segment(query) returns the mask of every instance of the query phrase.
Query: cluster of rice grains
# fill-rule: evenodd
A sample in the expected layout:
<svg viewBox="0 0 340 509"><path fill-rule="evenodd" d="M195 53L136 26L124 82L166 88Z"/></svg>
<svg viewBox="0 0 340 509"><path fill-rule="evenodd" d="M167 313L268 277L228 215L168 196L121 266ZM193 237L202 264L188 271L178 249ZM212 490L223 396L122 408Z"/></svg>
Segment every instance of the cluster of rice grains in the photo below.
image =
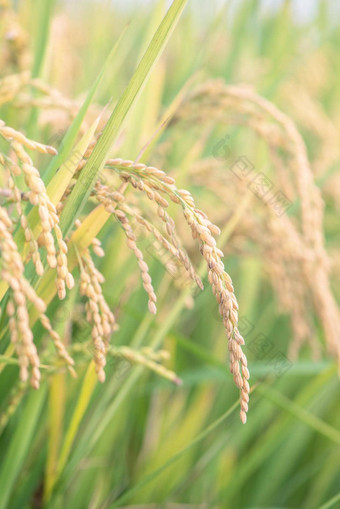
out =
<svg viewBox="0 0 340 509"><path fill-rule="evenodd" d="M116 218L125 233L127 243L137 260L143 285L149 300L148 306L151 313L156 313L156 297L148 267L142 252L137 246L136 228L141 228L153 237L163 249L167 251L190 280L202 289L203 285L177 235L174 221L167 211L169 200L182 206L185 220L191 229L193 238L198 240L201 253L207 264L209 281L217 301L228 339L230 355L230 368L237 386L241 392L241 421L245 422L248 408L249 392L247 361L242 349L244 341L237 328L238 308L231 280L225 271L222 260L223 252L217 247L215 237L220 233L217 226L213 225L202 211L196 208L193 198L188 191L177 189L174 179L157 168L121 159L109 159L105 166L114 175L113 169L121 181L120 187L114 190L98 180L91 196ZM60 355L69 367L73 366L73 361L45 314L45 304L37 295L24 277L24 265L13 236L13 221L20 225L27 247L24 255L25 263L31 258L37 275L42 277L44 269L41 253L45 249L48 267L56 270L56 282L58 298L64 299L67 290L73 287L74 281L67 264L67 245L59 227L59 215L71 189L66 190L62 199L56 208L50 201L44 184L27 151L29 149L45 154L56 154L55 149L28 139L24 135L0 122L0 134L10 145L9 157L2 155L1 163L6 170L8 185L6 196L16 219L11 220L5 208L1 206L1 229L2 275L10 289L10 297L7 306L11 339L16 348L21 370L21 380L26 381L29 366L32 372L31 383L36 389L40 384L39 358L30 326L30 303L38 311L41 323L51 336ZM92 326L92 339L95 365L99 381L105 380L105 368L110 336L116 327L115 319L103 296L101 285L104 280L102 275L96 268L90 254L90 249L77 253L80 275L80 294L86 297L86 319ZM128 203L124 192L129 184L144 196L156 213L148 219L132 200ZM177 383L178 379L173 373L158 365L155 360L126 350L123 354L134 362L143 364ZM38 214L38 226L32 231L25 213L24 200L29 201ZM103 256L104 252L98 240L94 239L91 247L96 255ZM80 174L86 160L92 149L86 152L84 161L80 163L76 177ZM22 191L22 176L28 190ZM76 219L74 227L79 228L82 222ZM155 225L155 216L163 229Z"/></svg>
<svg viewBox="0 0 340 509"><path fill-rule="evenodd" d="M323 221L323 203L319 189L315 183L305 144L293 121L273 104L257 94L248 86L228 86L218 80L200 86L187 97L172 122L180 132L189 125L213 127L217 124L240 125L250 129L266 143L273 167L269 170L269 182L283 199L283 210L275 210L275 203L271 206L267 198L261 198L261 179L264 174L262 168L256 169L245 156L246 164L237 171L237 166L233 165L245 152L230 156L202 159L192 169L191 178L209 188L224 200L227 195L232 211L240 196L252 189L259 200L253 199L242 218L235 236L235 246L231 249L242 249L242 240L248 242L250 238L260 249L282 310L291 316L294 339L290 346L289 356L296 357L302 345L308 342L316 358L320 355L321 346L313 325L315 313L321 322L330 352L340 359L340 320L338 307L332 292L330 282L330 263L324 246ZM286 214L284 206L285 198L289 204L295 203L298 214ZM221 221L225 221L228 213L223 205ZM234 187L238 192L231 192Z"/></svg>
<svg viewBox="0 0 340 509"><path fill-rule="evenodd" d="M317 355L320 346L311 332L310 308L312 303L323 324L330 349L340 357L338 337L340 327L337 307L330 288L327 256L324 250L322 217L323 213L321 196L315 184L303 141L290 118L273 105L247 87L227 86L219 81L198 87L182 104L170 125L193 123L197 124L225 122L247 125L268 144L279 187L291 201L298 199L300 203L300 221L286 214L279 218L272 213L245 214L236 233L259 244L267 261L266 266L283 309L291 314L295 338L289 354L296 355L303 342L308 340ZM217 247L215 238L219 230L195 204L191 193L176 187L174 178L157 168L128 160L116 158L107 161L105 167L120 178L121 184L113 187L97 181L91 196L114 216L123 229L128 247L136 258L144 288L148 296L149 312L156 313L156 297L147 263L138 244L139 230L153 238L153 247L170 255L164 258L165 267L181 274L184 281L194 281L199 288L203 286L178 235L175 223L168 211L169 201L182 206L185 221L191 229L193 240L199 242L200 251L208 266L208 278L217 301L227 336L230 355L230 367L235 382L241 393L241 420L245 423L249 396L247 360L242 350L244 341L238 330L238 308L231 280L224 269L221 250ZM67 288L72 288L74 281L67 265L67 246L59 227L59 214L74 185L73 181L56 208L50 201L38 171L27 153L27 148L45 154L56 154L53 148L32 141L0 122L0 134L10 145L10 157L2 155L2 164L6 167L8 184L7 192L25 237L27 247L25 261L31 258L39 277L43 272L41 249L46 250L48 266L56 269L57 292L60 299L64 299ZM12 235L13 221L2 207L1 216L1 241L3 278L11 288L12 294L7 306L12 340L16 347L20 362L22 380L27 379L29 365L32 370L32 385L37 387L39 383L39 360L29 323L28 302L39 311L41 323L49 331L62 358L71 366L73 362L45 315L45 305L37 296L24 277L22 262ZM88 249L78 255L80 274L80 293L86 297L87 320L92 324L92 338L96 370L100 381L105 379L105 367L110 337L116 326L114 317L105 301L101 288L103 277L96 268ZM211 187L216 194L224 198L226 194L225 186L232 187L237 181L215 179L225 162L203 158L195 164L191 175L194 181ZM29 201L38 212L41 231L39 237L30 229L23 204L24 200ZM97 140L91 144L79 166L77 179ZM93 252L101 257L105 254L96 238L92 243ZM228 191L231 201L244 191L239 187L233 198ZM137 193L124 194L129 184ZM20 176L24 178L28 190L23 191ZM23 75L17 86L22 86L28 78ZM140 196L149 204L142 210ZM3 94L6 98L6 87L4 83ZM74 226L81 226L78 219Z"/></svg>
<svg viewBox="0 0 340 509"><path fill-rule="evenodd" d="M296 355L304 342L309 341L316 356L321 346L311 332L311 310L313 306L322 323L330 350L340 358L340 323L338 309L330 288L328 259L323 242L323 207L320 193L315 183L304 143L292 120L271 103L244 86L227 86L220 80L199 87L186 98L173 118L169 128L176 125L178 132L187 125L229 123L245 125L265 141L268 146L278 188L293 202L299 202L299 216L284 214L279 217L262 203L255 215L253 200L244 214L226 249L242 249L242 239L251 239L261 248L271 280L282 308L291 315L295 339L291 346L290 355ZM245 355L242 350L244 341L238 329L238 307L231 279L224 269L222 251L217 247L215 238L221 232L195 204L189 191L177 188L174 178L158 168L133 161L117 158L106 161L105 171L108 181L97 180L90 197L117 220L125 235L127 245L136 258L143 286L147 294L149 312L156 313L156 297L148 265L138 244L139 232L151 237L153 246L170 274L176 274L176 285L194 283L202 290L203 285L179 236L178 229L169 211L170 202L181 206L185 223L191 228L193 242L197 241L208 270L208 279L216 299L227 336L230 355L230 369L241 395L241 420L246 423L249 395L249 374ZM51 336L60 355L69 367L74 363L45 314L45 305L24 277L24 261L31 259L39 277L44 269L41 254L44 249L49 267L56 270L57 295L62 300L74 284L67 262L67 239L63 239L59 224L59 215L98 139L91 142L68 188L56 207L51 203L40 175L26 149L46 154L55 154L54 148L28 140L24 135L0 122L0 134L10 145L9 156L1 155L1 164L6 169L7 189L2 190L11 208L0 207L0 246L2 254L2 276L10 288L10 296L7 307L11 337L19 358L22 380L26 380L31 366L33 387L39 386L39 359L30 326L29 305L38 311L41 323ZM86 299L87 322L91 323L94 362L99 380L104 382L106 357L110 349L109 340L116 327L115 319L104 298L102 290L103 276L96 268L89 248L77 254L80 277L80 292ZM243 174L241 179L234 179L229 171L221 177L221 169L225 169L225 160L208 158L199 160L190 170L193 182L213 191L223 202L222 215L215 221L226 222L231 211L237 209L237 201L249 183L249 175ZM14 82L19 90L30 78L24 75L10 78L0 89L5 102ZM14 222L20 224L26 243L24 258L20 256L13 235ZM125 350L126 358L166 373L145 356ZM39 225L32 231L25 213L24 201L29 201L37 213ZM105 256L99 240L93 239L91 248L95 255ZM214 219L219 209L216 205L209 216ZM176 375L167 373L167 377L176 381ZM225 196L229 199L228 211L225 206ZM129 186L136 192L125 194ZM74 226L79 229L81 222L77 219ZM24 181L27 189L21 189Z"/></svg>
<svg viewBox="0 0 340 509"><path fill-rule="evenodd" d="M80 293L87 298L86 307L86 317L88 322L92 324L92 330L91 334L92 338L94 353L93 357L98 378L100 382L105 382L105 373L104 368L106 364L106 356L110 338L115 329L115 319L102 293L101 284L105 281L102 275L96 268L88 250L81 255L79 262L80 272ZM102 255L100 246L95 241L93 248L96 254Z"/></svg>
<svg viewBox="0 0 340 509"><path fill-rule="evenodd" d="M39 119L41 124L52 124L54 132L62 131L66 130L70 122L76 115L81 105L78 101L74 101L67 98L57 89L50 86L40 79L32 77L30 71L23 71L7 75L0 79L0 106L9 103L17 110L26 110L34 107L38 108L41 112ZM96 118L100 111L98 106L94 105L90 108L91 112L91 118Z"/></svg>
<svg viewBox="0 0 340 509"><path fill-rule="evenodd" d="M65 298L65 286L70 289L74 284L73 278L67 267L67 246L62 237L57 213L46 192L45 186L38 171L26 151L27 148L44 154L56 154L55 149L28 139L21 133L7 126L0 120L0 136L10 143L10 157L0 154L0 163L7 173L8 186L6 196L10 205L9 209L0 205L0 240L1 262L1 277L10 289L6 310L9 317L9 327L11 340L15 347L19 358L21 380L26 381L29 375L29 368L31 368L31 384L34 388L38 388L40 379L39 358L34 342L30 322L30 310L32 306L38 314L41 324L51 337L60 356L73 373L73 361L67 352L57 332L53 329L49 320L45 313L46 306L43 300L38 297L35 291L24 276L24 265L31 257L37 276L42 276L44 270L39 247L43 248L46 252L48 265L52 268L57 268L57 282L58 294L60 298ZM38 212L41 233L37 240L29 226L29 222L24 212L23 200L28 200ZM24 259L20 256L13 232L15 223L19 223L23 233L27 249ZM22 184L22 175L28 191L22 192L19 188ZM57 240L54 240L53 231Z"/></svg>
<svg viewBox="0 0 340 509"><path fill-rule="evenodd" d="M13 224L4 207L0 207L0 240L1 262L1 277L3 281L7 283L11 291L7 302L6 309L9 319L9 328L12 342L14 345L19 359L20 371L20 377L22 381L26 381L29 376L29 370L31 367L31 384L34 388L38 388L40 379L39 359L36 347L33 340L33 334L30 325L30 315L29 317L30 304L33 305L39 316L41 324L49 333L61 358L67 363L71 370L74 363L72 359L67 352L58 334L54 331L48 318L45 313L46 307L44 301L40 299L32 287L24 277L24 264L18 252L17 246L13 239Z"/></svg>
<svg viewBox="0 0 340 509"><path fill-rule="evenodd" d="M154 313L156 297L152 285L147 265L143 258L142 253L136 245L136 238L129 220L128 215L137 223L142 224L147 231L151 232L181 265L191 279L202 289L203 285L191 263L187 254L181 245L175 231L175 223L166 210L169 205L168 199L177 204L181 205L184 217L191 230L193 239L198 239L201 253L206 262L208 269L208 278L219 306L219 311L225 327L230 355L230 369L233 375L235 383L240 390L241 396L241 421L245 423L248 409L249 391L247 360L242 350L244 341L237 327L238 321L238 307L231 279L225 271L222 259L224 253L217 247L215 238L220 232L219 228L210 222L205 213L196 208L192 195L187 191L176 187L175 180L160 169L131 161L116 158L108 160L105 167L115 170L121 179L123 188L129 183L134 189L141 191L152 204L156 206L156 213L160 222L164 225L164 233L160 232L156 225L152 224L133 208L126 204L126 199L122 193L98 182L92 195L103 204L108 212L114 215L121 224L126 235L129 248L134 252L141 272L144 287L149 297L149 310Z"/></svg>

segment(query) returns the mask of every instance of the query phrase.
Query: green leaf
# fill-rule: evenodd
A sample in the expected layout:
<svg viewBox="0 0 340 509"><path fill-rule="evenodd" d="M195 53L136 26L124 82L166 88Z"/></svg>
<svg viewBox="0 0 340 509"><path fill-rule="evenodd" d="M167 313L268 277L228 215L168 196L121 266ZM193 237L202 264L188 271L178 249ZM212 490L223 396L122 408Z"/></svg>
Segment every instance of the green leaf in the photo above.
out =
<svg viewBox="0 0 340 509"><path fill-rule="evenodd" d="M290 413L291 415L305 424L315 431L319 433L336 444L340 446L340 433L339 431L308 411L297 403L288 398L274 389L269 387L264 388L260 387L259 392L277 406Z"/></svg>
<svg viewBox="0 0 340 509"><path fill-rule="evenodd" d="M336 505L340 500L340 491L339 493L329 500L322 505L319 509L330 509L331 507L335 507L335 503Z"/></svg>
<svg viewBox="0 0 340 509"><path fill-rule="evenodd" d="M48 46L48 41L51 21L54 4L54 0L40 0L35 7L39 18L38 27L36 37L34 62L33 67L32 74L32 78L41 77L42 73L47 50Z"/></svg>
<svg viewBox="0 0 340 509"><path fill-rule="evenodd" d="M32 73L32 78L40 78L42 75L48 46L48 42L51 22L54 5L54 0L40 0L34 7L38 15L38 21L36 31L35 52ZM27 130L31 137L34 137L34 132L37 124L38 114L37 108L32 108L28 124L28 128Z"/></svg>
<svg viewBox="0 0 340 509"><path fill-rule="evenodd" d="M46 387L42 386L38 391L30 392L29 398L21 414L19 423L12 438L0 471L0 509L5 509L9 507L8 503L17 479L21 471L28 452L33 440L34 434L44 402L46 394Z"/></svg>
<svg viewBox="0 0 340 509"><path fill-rule="evenodd" d="M182 12L188 0L174 0L166 15L158 28L128 85L118 102L107 124L86 165L82 171L77 183L72 193L67 202L61 217L61 227L64 235L68 235L76 217L79 217L80 213L88 198L96 180L108 157L124 120L126 116L131 109L139 93L146 82Z"/></svg>

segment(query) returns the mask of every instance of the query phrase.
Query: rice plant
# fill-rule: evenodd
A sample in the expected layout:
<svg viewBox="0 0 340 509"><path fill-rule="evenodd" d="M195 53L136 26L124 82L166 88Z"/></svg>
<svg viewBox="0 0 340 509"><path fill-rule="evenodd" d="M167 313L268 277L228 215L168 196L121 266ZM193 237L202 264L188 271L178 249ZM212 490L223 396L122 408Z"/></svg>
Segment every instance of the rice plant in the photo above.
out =
<svg viewBox="0 0 340 509"><path fill-rule="evenodd" d="M340 500L338 492L340 432L337 367L340 355L338 199L338 107L337 66L338 33L330 2L316 2L317 14L301 20L289 1L266 10L263 2L229 2L202 7L184 0L174 0L167 10L161 1L145 6L113 5L103 1L76 4L43 0L23 2L0 2L0 255L0 394L0 507L64 507L123 508L336 507ZM306 43L315 32L319 42Z"/></svg>

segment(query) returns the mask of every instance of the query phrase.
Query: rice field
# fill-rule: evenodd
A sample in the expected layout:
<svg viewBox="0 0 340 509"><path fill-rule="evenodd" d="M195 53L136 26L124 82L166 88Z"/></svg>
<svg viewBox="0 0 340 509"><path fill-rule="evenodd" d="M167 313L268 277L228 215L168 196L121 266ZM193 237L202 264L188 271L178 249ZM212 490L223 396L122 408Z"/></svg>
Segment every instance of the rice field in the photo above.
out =
<svg viewBox="0 0 340 509"><path fill-rule="evenodd" d="M307 4L299 1L227 0L202 3L192 0L129 2L90 0L76 3L59 0L0 0L0 509L112 509L340 508L340 414L339 410L340 312L340 171L339 5L335 2L316 0Z"/></svg>

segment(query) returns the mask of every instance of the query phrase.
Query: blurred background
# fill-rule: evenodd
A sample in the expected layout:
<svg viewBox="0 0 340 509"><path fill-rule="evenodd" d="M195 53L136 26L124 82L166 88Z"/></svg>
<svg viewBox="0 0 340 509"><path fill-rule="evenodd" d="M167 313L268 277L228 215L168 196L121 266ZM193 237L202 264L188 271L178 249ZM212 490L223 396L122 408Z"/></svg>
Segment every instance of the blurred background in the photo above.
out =
<svg viewBox="0 0 340 509"><path fill-rule="evenodd" d="M242 425L238 416L238 392L229 373L227 342L217 306L203 271L205 290L199 293L164 268L164 257L146 240L141 241L158 296L158 315L150 316L135 260L126 247L122 232L112 220L99 234L106 256L96 264L105 277L104 295L117 317L119 329L112 339L113 344L162 348L171 354L166 363L184 382L179 387L144 368L115 357L107 366L107 381L87 393L86 374L89 358L81 357L76 381L64 372L45 376L41 397L17 383L17 367L3 364L0 376L1 405L0 474L4 475L7 456L16 457L16 472L8 507L102 508L117 507L181 509L340 507L340 429L338 361L340 348L338 305L340 297L340 159L339 138L340 116L340 1L215 1L205 2L190 1L113 149L113 156L134 160L147 143L142 161L163 169L176 178L178 187L190 189L199 207L222 229L220 244L239 304L240 330L245 339L252 391L247 425ZM126 31L95 98L87 123L93 119L111 99L115 102L122 93L170 2L146 1L19 1L3 3L0 21L0 49L1 77L33 69L44 32L49 26L44 61L36 75L54 90L35 104L28 93L20 93L1 108L1 119L23 131L34 107L38 117L30 133L44 143L65 132L125 26ZM71 346L85 341L77 297L72 294L65 303L53 302L50 307L51 319ZM195 267L200 265L200 254L175 208L172 214ZM52 491L46 496L48 480L61 451L66 451ZM304 153L304 142L309 162L303 171L299 166ZM290 121L302 138L293 135Z"/></svg>

